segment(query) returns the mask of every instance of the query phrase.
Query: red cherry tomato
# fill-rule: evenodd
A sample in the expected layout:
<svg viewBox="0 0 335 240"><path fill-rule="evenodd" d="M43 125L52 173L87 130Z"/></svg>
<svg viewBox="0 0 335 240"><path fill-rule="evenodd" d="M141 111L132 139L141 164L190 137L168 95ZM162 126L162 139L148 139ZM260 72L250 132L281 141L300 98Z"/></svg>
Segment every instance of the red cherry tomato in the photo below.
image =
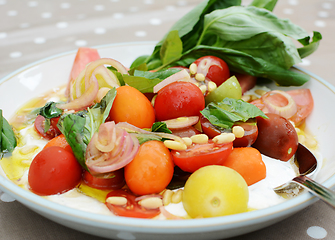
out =
<svg viewBox="0 0 335 240"><path fill-rule="evenodd" d="M199 116L201 111L205 106L205 102L203 94L197 86L192 83L186 82L175 82L166 86L159 91L155 100L154 108L156 113L156 118L158 121L162 121L175 118L187 116Z"/></svg>
<svg viewBox="0 0 335 240"><path fill-rule="evenodd" d="M236 138L233 143L234 148L235 147L250 147L256 140L258 134L258 130L256 122L256 119L250 119L246 122L238 122L233 125L236 126L241 126L244 130L244 136L241 138ZM210 137L208 138L213 138L218 135L224 132L231 132L231 130L221 130L217 128L212 124L210 122L208 119L202 116L200 119L201 126L204 133Z"/></svg>
<svg viewBox="0 0 335 240"><path fill-rule="evenodd" d="M81 179L82 169L73 154L61 147L57 146L52 146L42 150L41 152L36 155L31 164L29 170L28 176L28 180L30 187L31 191L37 194L42 195L51 195L56 194L63 193L74 188L79 183Z"/></svg>
<svg viewBox="0 0 335 240"><path fill-rule="evenodd" d="M147 209L141 206L135 201L136 197L136 196L129 192L125 190L115 190L111 192L106 196L106 205L111 212L118 216L128 217L141 218L152 218L158 215L160 212L159 208L157 209ZM124 205L115 205L108 202L107 199L110 197L123 197L127 199L127 203Z"/></svg>
<svg viewBox="0 0 335 240"><path fill-rule="evenodd" d="M84 183L90 187L103 190L106 189L118 189L122 188L125 184L124 175L124 168L117 170L109 174L108 178L98 177L94 176L87 171L84 171L83 175L83 179Z"/></svg>
<svg viewBox="0 0 335 240"><path fill-rule="evenodd" d="M242 94L247 91L251 89L255 86L257 81L257 77L255 77L250 75L238 73L233 75L237 76L236 77L241 87L242 93Z"/></svg>
<svg viewBox="0 0 335 240"><path fill-rule="evenodd" d="M58 128L57 125L59 118L54 118L50 119L50 126L48 130L48 131L45 132L45 119L43 116L39 115L38 115L35 120L34 125L35 129L38 133L41 136L49 140L61 134L61 133Z"/></svg>
<svg viewBox="0 0 335 240"><path fill-rule="evenodd" d="M298 145L298 136L294 127L287 119L276 114L271 113L267 113L268 119L257 117L258 132L258 136L253 146L261 152L261 153L270 157L284 161L288 161L295 153L297 149Z"/></svg>
<svg viewBox="0 0 335 240"><path fill-rule="evenodd" d="M209 142L204 144L193 144L184 151L179 151L173 150L171 151L174 163L182 170L188 172L193 172L202 167L209 165L222 165L227 158L231 152L233 148L233 144L232 142L225 144L216 144L209 140Z"/></svg>
<svg viewBox="0 0 335 240"><path fill-rule="evenodd" d="M184 137L190 137L197 134L198 134L202 133L194 127L192 126L189 127L176 129L171 130L172 132L172 134L176 135L183 138Z"/></svg>
<svg viewBox="0 0 335 240"><path fill-rule="evenodd" d="M227 64L221 59L217 57L213 56L205 56L198 59L194 62L198 67L197 73L203 73L207 78L216 83L217 87L218 86L220 85L230 77L230 72Z"/></svg>

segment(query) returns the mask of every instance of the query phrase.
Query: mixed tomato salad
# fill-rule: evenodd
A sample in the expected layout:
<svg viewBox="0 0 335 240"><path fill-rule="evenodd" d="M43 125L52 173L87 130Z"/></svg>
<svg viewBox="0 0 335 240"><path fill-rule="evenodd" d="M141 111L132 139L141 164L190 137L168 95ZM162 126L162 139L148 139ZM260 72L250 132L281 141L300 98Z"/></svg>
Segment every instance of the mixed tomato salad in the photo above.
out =
<svg viewBox="0 0 335 240"><path fill-rule="evenodd" d="M22 130L31 126L38 139L45 142L43 149L25 149L27 153L33 153L25 167L28 171L28 186L31 191L42 196L62 194L75 188L84 194L101 200L112 213L118 216L142 218L153 218L161 214L170 219L179 218L165 210L165 206L172 202L181 202L189 218L224 216L248 211L248 187L266 178L267 170L261 155L269 156L275 161L288 162L296 152L299 140L297 132L313 109L313 98L310 90L302 87L295 90L284 91L258 87L261 82L272 81L285 86L300 86L308 80L305 75L291 71L290 67L315 50L322 36L315 32L311 42L307 33L287 20L280 20L271 13L276 1L255 1L249 6L241 6L241 1L204 1L172 27L171 31L156 45L152 55L138 57L129 68L112 58L101 58L97 50L90 48L79 48L75 57L67 86L46 101L34 101L33 109L19 111L20 121L14 118L10 126L6 119L1 118L2 135L1 142L2 153L13 152L22 138ZM5 164L13 160L14 154L2 159L2 167L7 174ZM292 47L290 38L296 39L304 46L298 49ZM231 22L237 23L234 30ZM246 22L249 28L245 29Z"/></svg>

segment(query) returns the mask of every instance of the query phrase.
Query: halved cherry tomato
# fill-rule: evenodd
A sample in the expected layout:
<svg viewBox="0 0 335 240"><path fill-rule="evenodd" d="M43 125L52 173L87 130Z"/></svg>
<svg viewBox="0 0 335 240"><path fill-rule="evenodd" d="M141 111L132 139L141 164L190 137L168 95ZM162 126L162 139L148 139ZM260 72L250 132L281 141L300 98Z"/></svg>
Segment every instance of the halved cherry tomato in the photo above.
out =
<svg viewBox="0 0 335 240"><path fill-rule="evenodd" d="M230 77L230 72L227 64L221 59L217 57L213 56L205 56L198 59L194 62L198 67L198 73L203 73L207 78L216 83L217 86L221 85L222 83Z"/></svg>
<svg viewBox="0 0 335 240"><path fill-rule="evenodd" d="M183 151L179 151L173 150L171 151L174 163L182 170L188 172L193 172L202 167L209 165L222 165L227 158L231 152L233 148L233 144L232 142L225 144L216 144L209 139L208 143L202 144L193 144Z"/></svg>
<svg viewBox="0 0 335 240"><path fill-rule="evenodd" d="M61 147L57 146L52 146L44 149L36 155L31 164L29 170L28 176L28 180L30 187L31 191L37 194L42 195L51 195L56 194L63 193L74 188L79 183L81 179L82 169L80 165L77 161L73 154Z"/></svg>
<svg viewBox="0 0 335 240"><path fill-rule="evenodd" d="M289 118L289 119L297 125L301 124L302 121L312 112L314 105L314 101L311 93L309 89L295 89L297 90L292 90L286 91L293 99L295 102L297 106L297 110L296 114ZM269 97L269 98L274 105L281 106L285 106L287 103L287 99L282 97L280 94L274 94ZM265 106L262 100L262 98L250 102L262 110L266 107Z"/></svg>
<svg viewBox="0 0 335 240"><path fill-rule="evenodd" d="M261 117L257 117L258 132L258 136L255 142L252 146L257 149L263 154L273 158L278 159L282 161L288 161L295 153L297 149L298 145L298 136L294 127L287 119L276 114L271 113L267 113L268 119L265 119Z"/></svg>
<svg viewBox="0 0 335 240"><path fill-rule="evenodd" d="M38 134L47 139L51 139L61 134L57 126L57 121L58 123L59 118L54 118L50 119L50 126L48 130L49 131L45 131L45 119L43 116L39 115L38 115L35 120L34 125L35 128L38 133Z"/></svg>
<svg viewBox="0 0 335 240"><path fill-rule="evenodd" d="M124 190L113 190L115 191L111 191L106 197L106 201L109 197L123 197L127 199L127 204L123 205L118 205L110 204L107 200L106 203L105 203L109 210L118 216L128 217L139 218L152 218L160 214L160 212L159 208L155 209L147 209L138 204L135 200L136 198L137 197L128 191Z"/></svg>
<svg viewBox="0 0 335 240"><path fill-rule="evenodd" d="M246 122L237 122L233 125L236 126L241 126L244 130L244 136L241 138L236 138L233 143L234 148L235 147L248 147L252 145L256 140L258 134L258 130L256 122L256 119L250 119ZM224 132L231 132L231 130L223 129L219 129L217 128L212 124L210 122L206 117L201 116L200 121L203 132L211 138L213 138L218 135Z"/></svg>
<svg viewBox="0 0 335 240"><path fill-rule="evenodd" d="M194 127L192 126L189 127L176 129L171 130L172 132L172 134L176 135L183 138L184 137L190 137L197 134L198 134L202 133Z"/></svg>
<svg viewBox="0 0 335 240"><path fill-rule="evenodd" d="M238 73L237 74L233 74L235 75L237 79L240 84L242 90L242 94L247 91L251 89L255 86L257 81L257 77L255 77L250 75Z"/></svg>
<svg viewBox="0 0 335 240"><path fill-rule="evenodd" d="M103 190L108 189L118 189L122 188L125 184L124 175L124 168L117 170L109 174L108 177L98 177L94 176L87 171L84 171L83 175L83 179L84 183L90 187Z"/></svg>
<svg viewBox="0 0 335 240"><path fill-rule="evenodd" d="M156 120L161 121L180 117L189 116L199 116L201 111L205 106L205 102L203 94L199 88L195 84L188 82L175 82L166 86L159 91L155 100L154 108L156 113Z"/></svg>
<svg viewBox="0 0 335 240"><path fill-rule="evenodd" d="M136 194L143 195L158 193L164 190L171 180L173 176L174 165L169 151L167 147L163 143L159 141L147 141L141 145L136 155L132 161L125 167L125 179L128 186L131 191Z"/></svg>

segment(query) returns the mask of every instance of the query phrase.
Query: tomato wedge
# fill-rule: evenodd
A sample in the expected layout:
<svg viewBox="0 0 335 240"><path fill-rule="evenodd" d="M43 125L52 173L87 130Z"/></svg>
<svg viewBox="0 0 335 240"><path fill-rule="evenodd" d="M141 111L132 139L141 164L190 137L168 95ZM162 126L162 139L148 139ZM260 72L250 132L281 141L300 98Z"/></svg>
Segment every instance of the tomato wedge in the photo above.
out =
<svg viewBox="0 0 335 240"><path fill-rule="evenodd" d="M174 163L182 170L188 172L193 172L202 167L209 165L222 165L227 158L231 152L233 148L233 144L232 142L224 144L215 144L213 141L209 140L208 143L202 144L193 144L184 151L179 151L173 150L171 151Z"/></svg>
<svg viewBox="0 0 335 240"><path fill-rule="evenodd" d="M38 115L35 120L34 124L35 130L36 130L38 134L44 138L49 139L49 140L61 134L61 133L56 125L59 119L60 118L54 118L50 119L50 126L48 130L49 131L45 131L45 119L43 116L39 115Z"/></svg>
<svg viewBox="0 0 335 240"><path fill-rule="evenodd" d="M111 192L106 196L106 200L110 197L123 197L127 199L127 203L124 205L117 205L111 204L106 201L106 205L111 212L118 216L128 217L139 218L152 218L160 214L160 212L159 208L155 209L147 209L138 204L135 200L136 196L126 190L120 190L122 189L118 190L115 190Z"/></svg>
<svg viewBox="0 0 335 240"><path fill-rule="evenodd" d="M110 190L114 189L118 189L122 188L125 184L124 175L124 168L117 170L109 174L108 178L98 177L94 176L87 171L84 171L83 175L82 177L85 184L93 188L104 190L105 189L110 189Z"/></svg>

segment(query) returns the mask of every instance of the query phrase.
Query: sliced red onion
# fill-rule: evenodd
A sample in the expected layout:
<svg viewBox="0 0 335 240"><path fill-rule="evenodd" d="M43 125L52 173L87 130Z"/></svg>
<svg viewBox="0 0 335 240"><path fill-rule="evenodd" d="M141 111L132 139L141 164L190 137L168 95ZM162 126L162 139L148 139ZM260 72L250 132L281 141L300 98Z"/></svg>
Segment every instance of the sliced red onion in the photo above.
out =
<svg viewBox="0 0 335 240"><path fill-rule="evenodd" d="M159 208L163 216L167 218L167 219L174 220L180 220L184 219L184 218L177 216L167 211L165 207L163 206L162 206Z"/></svg>
<svg viewBox="0 0 335 240"><path fill-rule="evenodd" d="M104 86L98 85L101 87L110 87L110 88L114 87L116 88L120 86L119 80L118 79L112 71L110 71L105 67L101 65L94 69L94 70L92 74L95 75L99 82L99 78L103 78L104 80L109 86Z"/></svg>
<svg viewBox="0 0 335 240"><path fill-rule="evenodd" d="M161 122L165 122L168 128L171 129L179 129L189 127L194 125L199 121L199 117L197 116L193 116L189 117L181 117L173 119L166 120Z"/></svg>
<svg viewBox="0 0 335 240"><path fill-rule="evenodd" d="M90 81L89 86L87 90L88 91L83 92L85 93L78 98L77 98L67 103L61 104L57 104L57 107L61 109L76 110L80 110L84 109L88 107L93 103L95 98L96 98L99 88L98 82L94 75L90 78Z"/></svg>
<svg viewBox="0 0 335 240"><path fill-rule="evenodd" d="M130 124L126 122L120 122L115 125L118 127L124 129L128 132L131 133L138 133L149 134L158 136L162 138L165 138L173 140L184 143L184 142L180 137L173 134L164 133L160 132L153 132L142 129Z"/></svg>
<svg viewBox="0 0 335 240"><path fill-rule="evenodd" d="M297 106L293 98L287 93L283 91L279 90L275 90L268 92L261 97L262 100L268 112L277 114L287 119L293 116L297 111ZM278 94L282 96L287 100L287 104L284 106L279 106L274 103L275 102L271 100L271 96L276 95L274 94Z"/></svg>
<svg viewBox="0 0 335 240"><path fill-rule="evenodd" d="M90 142L87 147L85 158L86 158L86 164L92 175L111 172L119 169L127 165L135 156L139 148L139 143L137 139L123 129L117 127L114 122L106 122L101 125L98 132L94 134Z"/></svg>
<svg viewBox="0 0 335 240"><path fill-rule="evenodd" d="M156 93L161 89L171 83L179 81L190 81L190 75L186 69L184 69L168 77L159 83L157 84L153 87L153 92Z"/></svg>

